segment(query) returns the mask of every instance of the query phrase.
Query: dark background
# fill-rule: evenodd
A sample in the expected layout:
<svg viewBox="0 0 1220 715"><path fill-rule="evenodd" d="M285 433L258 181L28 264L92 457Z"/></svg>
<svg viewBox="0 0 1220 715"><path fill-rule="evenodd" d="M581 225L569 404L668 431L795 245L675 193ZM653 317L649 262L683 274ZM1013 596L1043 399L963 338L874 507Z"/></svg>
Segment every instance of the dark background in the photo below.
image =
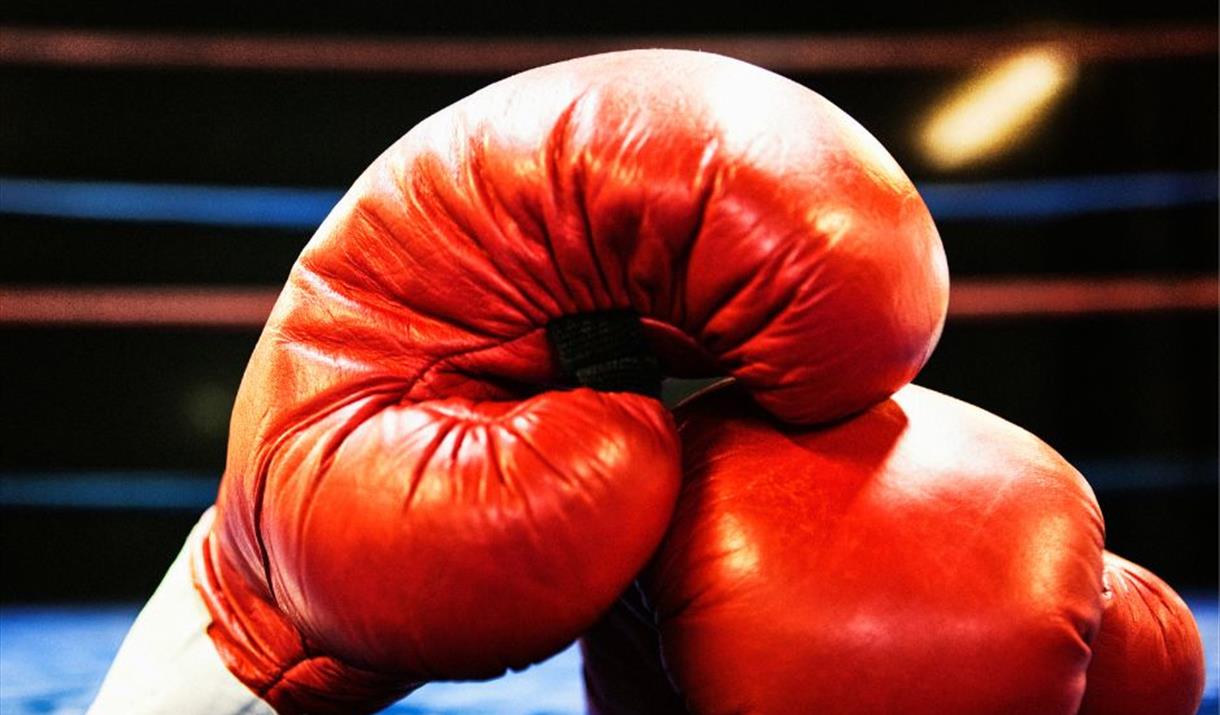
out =
<svg viewBox="0 0 1220 715"><path fill-rule="evenodd" d="M3 601L139 599L149 594L199 512L190 505L31 503L14 497L16 484L97 484L215 480L223 467L228 411L258 329L26 325L0 324L0 488L0 597ZM1037 433L1081 468L1094 486L1107 517L1109 547L1159 572L1178 589L1215 588L1217 581L1217 314L1215 308L1115 314L952 319L920 383L974 402ZM9 177L344 188L383 148L427 115L505 74L64 67L0 62L0 174ZM508 38L650 35L953 33L1021 28L1216 26L1215 2L1100 3L1035 1L890 7L855 3L795 3L784 11L753 3L691 9L666 6L429 3L426 8L385 4L205 5L171 12L115 3L10 2L0 10L0 24L16 27L378 37L434 36ZM1214 54L1084 64L1078 82L1018 151L969 169L939 173L922 158L914 139L916 123L970 68L846 70L789 75L831 99L879 137L918 184L1217 169L1217 58ZM281 283L309 231L40 218L0 212L0 286L275 286ZM1214 201L1186 206L1094 213L1065 219L938 220L954 278L1215 276L1217 265L1217 208Z"/></svg>

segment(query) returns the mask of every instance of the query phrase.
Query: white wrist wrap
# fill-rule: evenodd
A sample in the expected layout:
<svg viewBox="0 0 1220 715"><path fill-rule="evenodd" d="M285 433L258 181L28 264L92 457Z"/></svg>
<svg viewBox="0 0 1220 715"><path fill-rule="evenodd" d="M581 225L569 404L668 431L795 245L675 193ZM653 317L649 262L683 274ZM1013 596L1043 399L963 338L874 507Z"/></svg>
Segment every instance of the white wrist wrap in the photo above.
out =
<svg viewBox="0 0 1220 715"><path fill-rule="evenodd" d="M87 715L274 715L274 711L241 683L225 668L206 632L211 618L192 581L189 564L191 550L206 533L213 517L210 508L194 528L154 594L142 610L123 642L92 706Z"/></svg>

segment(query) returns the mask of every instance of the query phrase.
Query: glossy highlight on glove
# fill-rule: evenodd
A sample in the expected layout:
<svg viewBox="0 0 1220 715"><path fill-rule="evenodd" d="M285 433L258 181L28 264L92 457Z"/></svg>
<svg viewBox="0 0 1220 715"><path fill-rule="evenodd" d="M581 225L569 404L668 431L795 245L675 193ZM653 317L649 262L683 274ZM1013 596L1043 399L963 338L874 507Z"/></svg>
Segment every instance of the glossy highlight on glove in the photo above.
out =
<svg viewBox="0 0 1220 715"><path fill-rule="evenodd" d="M884 399L914 376L938 339L946 308L947 278L940 240L922 201L890 156L855 122L810 90L756 67L715 55L659 50L600 55L533 70L493 85L424 120L373 162L329 215L301 254L255 349L237 397L215 524L195 562L195 578L213 616L211 636L230 671L281 712L370 712L434 678L484 678L534 662L561 648L596 620L641 568L665 531L680 483L679 442L671 417L655 399L624 392L574 389L548 338L548 326L567 317L628 311L639 316L645 341L666 374L734 374L767 410L785 420L803 423L837 419Z"/></svg>
<svg viewBox="0 0 1220 715"><path fill-rule="evenodd" d="M907 386L890 400L846 421L815 429L779 425L735 389L699 396L677 411L687 475L671 529L642 578L582 640L590 711L599 715L698 715L866 714L1192 715L1203 692L1203 657L1198 632L1186 606L1168 586L1144 569L1102 550L1102 515L1084 478L1040 439L980 409L920 387Z"/></svg>

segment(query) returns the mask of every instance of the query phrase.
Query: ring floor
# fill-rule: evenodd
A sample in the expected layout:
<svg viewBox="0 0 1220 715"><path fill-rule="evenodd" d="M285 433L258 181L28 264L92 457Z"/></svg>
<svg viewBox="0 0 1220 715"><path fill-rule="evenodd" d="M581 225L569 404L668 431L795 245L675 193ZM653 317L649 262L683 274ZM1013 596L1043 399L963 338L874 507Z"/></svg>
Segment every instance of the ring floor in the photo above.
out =
<svg viewBox="0 0 1220 715"><path fill-rule="evenodd" d="M0 715L73 715L85 712L138 609L135 605L83 606L55 606L33 605L0 607ZM437 683L426 686L384 712L396 715L575 715L585 712L578 652L574 646L543 663L488 683ZM1207 685L1200 715L1220 715L1218 692L1218 602L1215 594L1189 594L1188 601L1203 634L1207 660Z"/></svg>

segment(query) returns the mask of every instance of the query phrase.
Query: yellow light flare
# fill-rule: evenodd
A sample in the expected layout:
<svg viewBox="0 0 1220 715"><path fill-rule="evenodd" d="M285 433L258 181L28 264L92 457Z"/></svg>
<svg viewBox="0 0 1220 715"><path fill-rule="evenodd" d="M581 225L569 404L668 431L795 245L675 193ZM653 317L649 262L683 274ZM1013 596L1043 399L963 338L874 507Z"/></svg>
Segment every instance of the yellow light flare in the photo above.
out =
<svg viewBox="0 0 1220 715"><path fill-rule="evenodd" d="M995 156L1014 146L1073 82L1077 73L1076 63L1066 51L1056 47L1038 46L1021 51L985 68L977 75L969 79L934 110L922 129L921 143L928 160L939 169L952 169Z"/></svg>

